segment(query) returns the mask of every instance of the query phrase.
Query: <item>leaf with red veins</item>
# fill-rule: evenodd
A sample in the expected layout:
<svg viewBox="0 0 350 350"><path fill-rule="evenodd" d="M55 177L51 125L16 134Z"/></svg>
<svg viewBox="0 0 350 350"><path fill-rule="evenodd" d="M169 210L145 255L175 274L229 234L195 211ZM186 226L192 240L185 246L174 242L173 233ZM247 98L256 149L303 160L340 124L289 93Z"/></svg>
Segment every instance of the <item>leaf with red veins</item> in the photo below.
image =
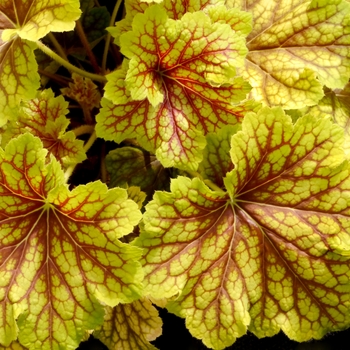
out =
<svg viewBox="0 0 350 350"><path fill-rule="evenodd" d="M35 97L37 88L38 90L40 83L38 71L38 65L35 59L34 54L35 44L27 40L35 41L43 37L51 31L65 31L74 29L75 21L80 17L79 0L40 0L24 1L2 0L0 3L0 79L1 83L0 88L0 126L4 125L9 117L16 114L16 108L21 99L30 99Z"/></svg>
<svg viewBox="0 0 350 350"><path fill-rule="evenodd" d="M210 18L201 12L187 13L179 20L168 19L166 12L159 5L154 5L146 10L144 14L136 14L133 23L133 30L124 34L120 38L121 52L131 60L126 78L126 86L130 90L132 99L141 100L148 98L151 104L155 106L162 102L168 92L166 80L179 80L186 86L187 79L191 81L200 78L207 82L218 85L230 82L235 75L236 67L242 66L244 62L244 57L247 52L244 37L234 32L228 24L211 23Z"/></svg>
<svg viewBox="0 0 350 350"><path fill-rule="evenodd" d="M131 350L137 349L148 350L154 350L158 349L149 342L156 339L162 332L162 321L158 315L158 311L156 309L148 299L144 298L128 304L120 304L113 308L106 307L106 313L103 325L96 330L93 334L95 338L100 339L109 349L122 350L130 349Z"/></svg>
<svg viewBox="0 0 350 350"><path fill-rule="evenodd" d="M217 87L211 86L201 74L189 70L180 66L172 69L172 77L162 76L163 84L166 89L166 93L163 101L155 107L146 98L140 101L133 100L126 86L125 78L128 67L128 61L124 61L122 68L113 72L107 76L108 82L105 88L105 97L111 100L102 99L102 108L96 118L97 123L96 130L98 136L118 143L127 138L137 138L141 146L155 154L163 166L195 170L202 158L202 150L205 146L204 134L216 131L227 124L234 125L239 123L246 112L256 108L256 103L248 102L241 105L233 105L246 97L245 96L251 87L239 77L233 79L230 83Z"/></svg>
<svg viewBox="0 0 350 350"><path fill-rule="evenodd" d="M18 114L8 124L2 139L2 144L6 145L8 141L12 138L27 132L39 137L43 143L44 147L52 154L65 166L72 164L79 163L86 159L86 154L83 147L84 145L83 141L76 139L74 131L66 131L70 121L65 117L68 112L68 104L62 96L55 97L51 89L47 89L39 93L37 98L27 101L23 101L20 106Z"/></svg>
<svg viewBox="0 0 350 350"><path fill-rule="evenodd" d="M0 350L26 350L28 349L24 347L17 341L15 341L11 343L8 347L4 347L0 345Z"/></svg>
<svg viewBox="0 0 350 350"><path fill-rule="evenodd" d="M73 82L69 83L68 87L61 89L62 94L71 98L75 100L80 104L91 110L94 108L98 108L100 104L101 96L100 92L98 90L98 86L94 84L90 78L83 77L73 72L72 76Z"/></svg>
<svg viewBox="0 0 350 350"><path fill-rule="evenodd" d="M1 278L0 302L2 313L0 320L0 342L6 346L13 340L18 328L18 338L22 345L30 349L39 348L49 350L60 349L63 343L67 349L75 349L84 336L85 332L102 324L104 311L101 302L112 307L121 302L126 303L138 299L141 294L143 274L138 260L141 253L137 248L120 242L118 238L130 233L141 217L137 204L127 198L126 190L116 188L111 190L99 181L76 187L72 192L64 182L64 174L58 162L52 157L48 164L46 160L46 152L38 138L27 133L10 141L4 150L0 149L0 271Z"/></svg>
<svg viewBox="0 0 350 350"><path fill-rule="evenodd" d="M187 1L177 0L172 0L154 1L153 4L151 3L138 0L125 0L125 8L126 14L125 18L117 22L114 27L109 27L108 30L112 35L115 39L116 44L120 46L120 41L119 39L121 35L131 30L132 30L132 23L135 16L139 13L144 13L146 9L153 5L155 3L159 3L159 6L165 9L167 14L169 18L175 19L179 19L186 13L190 13L200 11L206 11L207 7L223 5L225 0L191 0Z"/></svg>
<svg viewBox="0 0 350 350"><path fill-rule="evenodd" d="M39 87L40 83L39 75L37 71L38 67L34 54L35 45L29 41L21 40L18 38L9 42L3 42L0 36L0 115L0 126L4 125L10 117L16 115L19 102L23 99L27 99L34 98Z"/></svg>
<svg viewBox="0 0 350 350"><path fill-rule="evenodd" d="M180 177L172 181L170 192L156 192L152 201L146 206L141 233L134 243L144 249L143 263L145 275L145 292L155 298L173 298L167 305L168 310L186 319L186 325L192 335L203 340L204 344L215 349L224 349L249 329L259 337L271 336L283 330L289 338L299 341L318 339L328 332L343 329L350 326L350 268L349 264L350 250L349 226L350 206L350 165L344 160L342 128L328 120L305 115L293 124L280 108L263 108L257 113L247 113L242 124L242 130L232 136L230 153L234 169L223 179L227 192L211 190L201 179Z"/></svg>
<svg viewBox="0 0 350 350"><path fill-rule="evenodd" d="M78 0L42 0L22 1L2 0L0 7L0 25L3 26L4 32L2 38L5 42L15 35L23 39L35 41L43 37L51 31L56 31L60 32L74 30L75 22L80 17L81 13Z"/></svg>
<svg viewBox="0 0 350 350"><path fill-rule="evenodd" d="M246 36L251 32L252 28L252 16L249 12L241 11L237 8L228 8L222 5L220 6L211 6L205 9L206 14L210 17L213 23L225 23L229 24L234 31L239 32L245 36Z"/></svg>
<svg viewBox="0 0 350 350"><path fill-rule="evenodd" d="M347 1L337 0L320 1L316 0L300 0L286 1L272 0L270 1L227 1L227 6L235 6L251 13L253 17L253 28L247 39L247 45L249 52L246 57L246 63L244 68L239 68L239 72L249 81L252 86L250 97L271 106L280 106L286 109L294 109L317 104L323 96L323 85L333 89L343 88L350 78L350 39L349 34L350 28L349 17L350 5Z"/></svg>

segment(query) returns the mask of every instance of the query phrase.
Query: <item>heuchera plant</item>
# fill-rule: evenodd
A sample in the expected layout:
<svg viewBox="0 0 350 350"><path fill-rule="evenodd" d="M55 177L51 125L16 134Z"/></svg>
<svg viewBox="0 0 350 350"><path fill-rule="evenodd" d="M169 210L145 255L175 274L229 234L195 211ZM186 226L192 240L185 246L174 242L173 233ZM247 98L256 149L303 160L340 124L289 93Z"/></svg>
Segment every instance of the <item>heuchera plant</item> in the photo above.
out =
<svg viewBox="0 0 350 350"><path fill-rule="evenodd" d="M225 349L249 330L259 337L273 336L281 330L290 338L301 342L350 327L350 128L350 2L343 0L162 0L125 0L124 11L120 1L107 3L111 8L92 0L0 0L0 122L1 130L0 169L0 349L74 349L92 333L111 349L156 349L150 342L161 334L161 322L154 304L186 319L186 326L194 337L200 338L208 348Z"/></svg>

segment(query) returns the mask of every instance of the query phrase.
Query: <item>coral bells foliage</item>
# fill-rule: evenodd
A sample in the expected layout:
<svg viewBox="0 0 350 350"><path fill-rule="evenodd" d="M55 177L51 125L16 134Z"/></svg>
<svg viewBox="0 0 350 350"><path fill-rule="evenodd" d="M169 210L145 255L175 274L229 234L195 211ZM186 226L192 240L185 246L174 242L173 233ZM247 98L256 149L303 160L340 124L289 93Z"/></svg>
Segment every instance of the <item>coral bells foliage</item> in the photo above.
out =
<svg viewBox="0 0 350 350"><path fill-rule="evenodd" d="M350 328L350 86L350 3L345 0L252 1L226 0L163 0L155 1L125 0L125 11L119 11L120 2L80 0L4 0L0 5L0 349L74 349L92 333L111 349L157 349L152 343L162 332L162 323L154 303L183 318L190 333L211 349L226 349L249 330L258 337L273 336L281 330L290 338L300 342L323 337L328 332Z"/></svg>

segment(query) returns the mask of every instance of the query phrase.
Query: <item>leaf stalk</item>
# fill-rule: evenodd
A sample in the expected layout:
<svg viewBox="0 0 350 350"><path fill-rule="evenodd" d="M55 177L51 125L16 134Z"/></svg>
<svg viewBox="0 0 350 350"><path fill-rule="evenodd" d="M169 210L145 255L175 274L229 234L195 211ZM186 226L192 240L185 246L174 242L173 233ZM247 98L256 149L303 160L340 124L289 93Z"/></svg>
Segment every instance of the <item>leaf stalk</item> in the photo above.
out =
<svg viewBox="0 0 350 350"><path fill-rule="evenodd" d="M81 69L73 65L69 62L64 59L44 44L39 40L37 42L36 40L37 47L50 57L70 71L74 72L80 75L102 83L106 83L107 79L103 76L98 74L94 74Z"/></svg>

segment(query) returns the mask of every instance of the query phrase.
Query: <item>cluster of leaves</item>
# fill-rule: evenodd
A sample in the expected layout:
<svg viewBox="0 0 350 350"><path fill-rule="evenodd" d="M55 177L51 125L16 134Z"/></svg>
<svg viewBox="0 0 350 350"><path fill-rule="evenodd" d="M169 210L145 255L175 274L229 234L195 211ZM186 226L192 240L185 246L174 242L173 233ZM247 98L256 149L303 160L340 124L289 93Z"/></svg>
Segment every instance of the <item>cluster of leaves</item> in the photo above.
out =
<svg viewBox="0 0 350 350"><path fill-rule="evenodd" d="M350 326L350 127L350 3L346 0L264 0L247 2L240 0L125 0L125 11L119 11L121 0L106 7L93 0L5 0L0 3L0 124L1 128L0 173L0 349L74 349L92 333L111 349L156 349L150 342L161 334L161 320L153 303L183 318L189 331L209 348L224 349L249 330L259 337L272 336L282 330L289 338L303 342Z"/></svg>

